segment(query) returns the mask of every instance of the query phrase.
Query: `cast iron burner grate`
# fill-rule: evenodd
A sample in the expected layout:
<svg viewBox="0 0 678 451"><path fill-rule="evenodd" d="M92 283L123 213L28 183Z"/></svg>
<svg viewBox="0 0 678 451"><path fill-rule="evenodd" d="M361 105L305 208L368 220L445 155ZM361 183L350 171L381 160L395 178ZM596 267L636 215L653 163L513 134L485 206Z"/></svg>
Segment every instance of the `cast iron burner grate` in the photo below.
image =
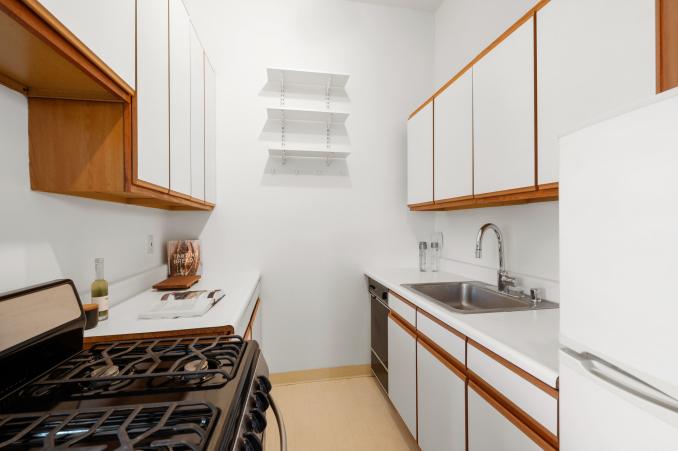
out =
<svg viewBox="0 0 678 451"><path fill-rule="evenodd" d="M24 400L57 397L61 399L86 399L105 396L158 393L220 388L232 379L237 371L245 345L240 336L209 336L199 337L124 341L96 344L61 363L45 375L21 390L16 396Z"/></svg>
<svg viewBox="0 0 678 451"><path fill-rule="evenodd" d="M210 403L185 401L140 405L122 406L107 408L71 410L37 413L28 413L0 416L0 450L57 450L72 449L92 451L121 450L205 450L210 434L218 418L219 410Z"/></svg>

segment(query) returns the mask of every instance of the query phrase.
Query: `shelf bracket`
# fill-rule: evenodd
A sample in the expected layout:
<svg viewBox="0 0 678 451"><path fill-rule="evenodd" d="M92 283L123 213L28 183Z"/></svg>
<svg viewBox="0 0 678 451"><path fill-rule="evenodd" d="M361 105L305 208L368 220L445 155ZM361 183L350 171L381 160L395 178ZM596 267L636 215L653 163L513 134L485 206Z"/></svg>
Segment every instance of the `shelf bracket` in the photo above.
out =
<svg viewBox="0 0 678 451"><path fill-rule="evenodd" d="M286 118L285 111L281 111L281 147L284 148L286 144Z"/></svg>
<svg viewBox="0 0 678 451"><path fill-rule="evenodd" d="M285 106L285 86L284 73L285 72L281 73L280 86L280 106Z"/></svg>
<svg viewBox="0 0 678 451"><path fill-rule="evenodd" d="M332 162L333 153L331 153L327 155L326 160L326 165L327 167L331 166Z"/></svg>
<svg viewBox="0 0 678 451"><path fill-rule="evenodd" d="M282 165L286 165L287 161L286 149L285 151L284 147L281 151L281 163Z"/></svg>
<svg viewBox="0 0 678 451"><path fill-rule="evenodd" d="M331 113L330 115L330 119L326 123L326 149L330 149L331 145Z"/></svg>
<svg viewBox="0 0 678 451"><path fill-rule="evenodd" d="M330 102L332 83L332 75L329 75L328 78L325 89L325 95L326 107L329 111L330 107Z"/></svg>

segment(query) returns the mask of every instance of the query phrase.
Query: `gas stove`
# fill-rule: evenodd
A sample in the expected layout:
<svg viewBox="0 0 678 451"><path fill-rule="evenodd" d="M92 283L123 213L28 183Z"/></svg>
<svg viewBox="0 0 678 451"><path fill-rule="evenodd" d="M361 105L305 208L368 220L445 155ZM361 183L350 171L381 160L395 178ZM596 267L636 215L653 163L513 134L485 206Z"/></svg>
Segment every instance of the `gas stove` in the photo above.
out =
<svg viewBox="0 0 678 451"><path fill-rule="evenodd" d="M284 425L270 393L271 388L266 363L257 343L237 336L201 336L120 341L97 344L88 349L82 349L84 313L72 281L62 280L1 295L0 300L0 366L16 370L0 374L0 450L50 450L54 449L103 450L261 450L267 424L266 410L273 409L281 436L281 446L285 450Z"/></svg>

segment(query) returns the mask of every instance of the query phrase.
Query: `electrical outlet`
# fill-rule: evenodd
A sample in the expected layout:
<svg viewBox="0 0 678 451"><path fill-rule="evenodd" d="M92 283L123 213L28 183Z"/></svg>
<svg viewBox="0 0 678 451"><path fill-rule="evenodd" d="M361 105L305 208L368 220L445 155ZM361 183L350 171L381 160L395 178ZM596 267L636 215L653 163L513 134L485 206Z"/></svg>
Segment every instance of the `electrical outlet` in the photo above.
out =
<svg viewBox="0 0 678 451"><path fill-rule="evenodd" d="M149 254L153 254L155 249L154 242L154 235L150 234L147 236L146 247L146 253Z"/></svg>

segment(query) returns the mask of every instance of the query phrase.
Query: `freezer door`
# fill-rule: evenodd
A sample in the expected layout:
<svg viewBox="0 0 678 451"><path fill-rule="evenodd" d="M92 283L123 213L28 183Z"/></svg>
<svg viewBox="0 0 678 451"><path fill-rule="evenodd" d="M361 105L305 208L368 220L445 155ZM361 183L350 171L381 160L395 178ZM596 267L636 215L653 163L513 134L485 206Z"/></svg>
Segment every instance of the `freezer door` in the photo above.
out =
<svg viewBox="0 0 678 451"><path fill-rule="evenodd" d="M560 140L560 241L561 297L560 324L561 344L579 350L587 350L678 397L678 361L675 357L678 340L678 299L676 295L676 282L678 278L678 112L678 91L672 90L669 96L658 96L654 103L567 135Z"/></svg>
<svg viewBox="0 0 678 451"><path fill-rule="evenodd" d="M653 451L678 450L678 401L665 396L625 373L590 355L579 355L565 351L560 351L560 451L599 451L603 450L630 451L646 450Z"/></svg>

